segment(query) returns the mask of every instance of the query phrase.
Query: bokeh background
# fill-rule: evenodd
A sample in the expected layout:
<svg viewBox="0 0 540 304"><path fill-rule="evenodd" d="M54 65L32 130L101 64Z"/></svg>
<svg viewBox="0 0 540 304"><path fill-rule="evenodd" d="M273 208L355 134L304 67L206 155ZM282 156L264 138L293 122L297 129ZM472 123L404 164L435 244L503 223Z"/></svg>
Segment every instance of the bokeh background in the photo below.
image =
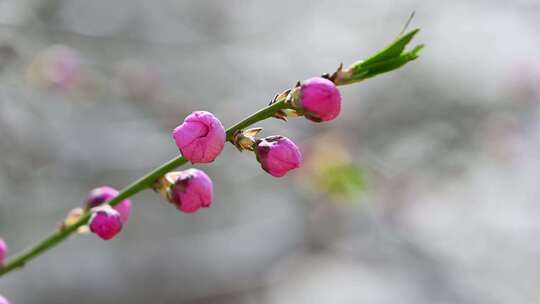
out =
<svg viewBox="0 0 540 304"><path fill-rule="evenodd" d="M133 217L116 240L105 242L90 234L73 237L20 270L0 280L0 292L15 304L44 303L307 303L399 303L424 304L471 303L540 303L540 202L540 147L540 3L535 0L497 1L378 1L325 1L27 0L0 0L0 233L15 254L51 232L70 209L81 204L88 190L103 184L121 188L178 153L169 133L191 110L204 109L214 112L227 126L267 104L273 95L300 80L334 70L341 61L347 64L373 53L394 39L412 11L417 11L411 27L423 28L414 42L427 44L420 59L395 72L341 90L344 98L343 115L331 123L315 124L303 119L261 122L266 135L283 134L300 143L305 159L304 167L278 180L261 171L252 154L239 152L229 144L214 164L198 166L214 179L216 199L212 208L191 215L181 214L149 190L134 198Z"/></svg>

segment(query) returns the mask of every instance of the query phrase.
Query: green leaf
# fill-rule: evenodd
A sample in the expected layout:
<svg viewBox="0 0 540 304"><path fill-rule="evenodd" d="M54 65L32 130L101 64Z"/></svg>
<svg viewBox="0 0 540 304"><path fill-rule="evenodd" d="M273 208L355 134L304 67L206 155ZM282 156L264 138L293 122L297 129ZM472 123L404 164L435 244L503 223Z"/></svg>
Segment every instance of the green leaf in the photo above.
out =
<svg viewBox="0 0 540 304"><path fill-rule="evenodd" d="M365 60L361 60L354 63L345 70L338 70L335 75L335 83L338 85L350 84L364 80L399 68L411 61L415 60L418 56L424 45L416 45L411 51L405 52L405 48L419 31L419 29L415 29L407 33L398 37L395 41L385 48Z"/></svg>
<svg viewBox="0 0 540 304"><path fill-rule="evenodd" d="M368 65L364 64L360 67L358 71L354 73L352 79L354 82L362 80L373 77L379 74L385 73L399 68L409 62L414 60L418 58L418 54L425 45L417 45L412 51L405 53L401 54L400 56L382 61L372 63Z"/></svg>
<svg viewBox="0 0 540 304"><path fill-rule="evenodd" d="M406 46L414 37L421 29L415 29L401 36L400 36L391 44L384 49L367 59L362 62L361 66L369 65L375 63L380 62L397 57L402 53Z"/></svg>

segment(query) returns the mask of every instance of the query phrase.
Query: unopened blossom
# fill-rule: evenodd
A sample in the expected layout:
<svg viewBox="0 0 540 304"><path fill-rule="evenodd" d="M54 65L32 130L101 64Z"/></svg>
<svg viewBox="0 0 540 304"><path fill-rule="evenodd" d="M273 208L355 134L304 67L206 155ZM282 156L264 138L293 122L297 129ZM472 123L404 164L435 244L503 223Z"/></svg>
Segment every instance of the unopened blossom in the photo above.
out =
<svg viewBox="0 0 540 304"><path fill-rule="evenodd" d="M2 267L4 265L8 250L8 247L5 241L1 238L0 239L0 267Z"/></svg>
<svg viewBox="0 0 540 304"><path fill-rule="evenodd" d="M329 121L335 118L339 115L341 108L341 96L339 91L333 82L327 79L320 77L315 77L305 80L302 84L300 90L300 106L304 111L304 116L308 119L315 122Z"/></svg>
<svg viewBox="0 0 540 304"><path fill-rule="evenodd" d="M286 137L278 135L276 136L269 136L258 141L256 151L256 156L263 169L271 175L275 177L282 177L289 171L298 168L302 161L301 153L296 144Z"/></svg>
<svg viewBox="0 0 540 304"><path fill-rule="evenodd" d="M37 56L36 56L31 65L29 71L31 79L32 79L46 86L54 87L60 89L69 89L75 86L80 81L81 75L81 65L79 55L77 51L69 47L61 45L55 45L46 49Z"/></svg>
<svg viewBox="0 0 540 304"><path fill-rule="evenodd" d="M104 240L110 240L120 232L122 228L122 224L121 217L119 212L107 205L102 205L104 206L97 207L92 210L92 214L90 219L89 224L90 231L94 233Z"/></svg>
<svg viewBox="0 0 540 304"><path fill-rule="evenodd" d="M10 303L4 296L0 295L0 304L10 304Z"/></svg>
<svg viewBox="0 0 540 304"><path fill-rule="evenodd" d="M219 119L215 117L212 113L205 111L195 111L186 117L183 123L173 130L172 135L180 151L185 158L193 163L208 163L213 161L220 153L223 149L226 137L225 130Z"/></svg>
<svg viewBox="0 0 540 304"><path fill-rule="evenodd" d="M80 70L80 60L76 51L68 47L59 46L49 50L48 75L51 82L57 86L66 87L70 87L79 81L81 71Z"/></svg>
<svg viewBox="0 0 540 304"><path fill-rule="evenodd" d="M94 189L88 194L85 205L86 209L90 209L101 205L117 196L119 192L115 189L111 187L107 186L103 186ZM125 223L128 221L131 213L131 207L132 205L130 199L125 199L113 207L115 210L119 212L122 222Z"/></svg>
<svg viewBox="0 0 540 304"><path fill-rule="evenodd" d="M210 207L213 199L213 183L206 173L198 169L193 168L183 171L177 172L176 180L174 182L171 186L169 193L169 200L180 210L187 213L192 213L202 208L206 208Z"/></svg>

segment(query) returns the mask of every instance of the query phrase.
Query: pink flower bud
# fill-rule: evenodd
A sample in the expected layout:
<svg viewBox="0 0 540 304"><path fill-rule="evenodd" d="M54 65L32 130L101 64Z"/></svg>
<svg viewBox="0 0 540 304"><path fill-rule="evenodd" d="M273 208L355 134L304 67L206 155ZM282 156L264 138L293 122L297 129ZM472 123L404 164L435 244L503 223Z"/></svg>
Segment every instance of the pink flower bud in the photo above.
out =
<svg viewBox="0 0 540 304"><path fill-rule="evenodd" d="M122 227L122 223L121 218L119 212L107 205L102 205L104 206L97 207L93 209L89 224L90 231L98 235L101 239L106 240L112 239L116 235L121 231Z"/></svg>
<svg viewBox="0 0 540 304"><path fill-rule="evenodd" d="M88 194L86 202L86 208L89 209L99 206L117 196L119 192L115 189L111 187L107 186L103 186L94 189ZM131 207L132 205L130 199L125 199L118 204L113 207L116 211L118 211L121 217L122 223L126 223L129 219L131 212Z"/></svg>
<svg viewBox="0 0 540 304"><path fill-rule="evenodd" d="M210 178L201 170L192 168L184 171L178 172L178 177L170 190L170 198L172 203L176 205L179 210L188 213L192 213L201 208L206 208L210 207L213 197L213 184Z"/></svg>
<svg viewBox="0 0 540 304"><path fill-rule="evenodd" d="M2 267L4 265L6 256L7 256L8 248L7 244L5 242L1 237L0 239L0 267ZM0 303L1 304L1 301Z"/></svg>
<svg viewBox="0 0 540 304"><path fill-rule="evenodd" d="M275 177L282 177L289 171L298 168L303 160L299 148L291 140L286 137L277 135L278 136L270 136L259 140L256 150L256 156L263 169L271 175Z"/></svg>
<svg viewBox="0 0 540 304"><path fill-rule="evenodd" d="M45 50L42 56L43 63L42 69L44 80L52 85L62 89L67 89L72 87L79 82L81 72L80 59L77 51L69 47L61 45L55 45Z"/></svg>
<svg viewBox="0 0 540 304"><path fill-rule="evenodd" d="M304 116L308 119L315 122L329 121L335 118L339 115L341 107L341 96L339 91L333 82L327 79L319 77L315 77L306 80L301 86L300 101L300 105L303 109L305 111Z"/></svg>
<svg viewBox="0 0 540 304"><path fill-rule="evenodd" d="M63 87L68 87L72 85L77 82L80 76L80 61L77 53L72 49L65 47L60 47L55 50L51 69L52 68L50 76L51 76L51 80L54 83Z"/></svg>
<svg viewBox="0 0 540 304"><path fill-rule="evenodd" d="M204 111L196 111L187 116L183 123L173 130L173 137L179 149L184 157L193 163L208 163L213 161L220 153L224 147L226 134L223 126L219 120L211 113Z"/></svg>
<svg viewBox="0 0 540 304"><path fill-rule="evenodd" d="M0 304L10 304L10 303L6 298L1 295L0 296Z"/></svg>

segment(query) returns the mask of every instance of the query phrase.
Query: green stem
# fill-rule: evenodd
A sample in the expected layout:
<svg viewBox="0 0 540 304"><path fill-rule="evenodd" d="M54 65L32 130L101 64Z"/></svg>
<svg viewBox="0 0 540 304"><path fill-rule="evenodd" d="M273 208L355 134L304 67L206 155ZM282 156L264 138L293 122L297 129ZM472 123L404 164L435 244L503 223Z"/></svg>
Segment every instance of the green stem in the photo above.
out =
<svg viewBox="0 0 540 304"><path fill-rule="evenodd" d="M90 218L91 214L88 210L74 223L56 231L36 245L21 253L9 261L4 267L0 268L0 277L15 269L23 267L28 261L36 257L50 249L66 239L80 227L86 224ZM176 168L185 164L188 161L180 155L160 166L121 190L117 196L106 203L113 206L130 197L144 190L152 187L156 180L160 177ZM241 130L255 123L273 116L274 112L287 107L283 101L278 101L245 118L226 130L227 140L231 140L233 135L237 130Z"/></svg>
<svg viewBox="0 0 540 304"><path fill-rule="evenodd" d="M228 129L227 129L226 133L226 137L228 141L232 140L234 133L238 130L242 130L251 125L262 120L272 117L277 111L283 109L287 108L287 107L283 100L274 103L262 109L239 122L234 125Z"/></svg>

